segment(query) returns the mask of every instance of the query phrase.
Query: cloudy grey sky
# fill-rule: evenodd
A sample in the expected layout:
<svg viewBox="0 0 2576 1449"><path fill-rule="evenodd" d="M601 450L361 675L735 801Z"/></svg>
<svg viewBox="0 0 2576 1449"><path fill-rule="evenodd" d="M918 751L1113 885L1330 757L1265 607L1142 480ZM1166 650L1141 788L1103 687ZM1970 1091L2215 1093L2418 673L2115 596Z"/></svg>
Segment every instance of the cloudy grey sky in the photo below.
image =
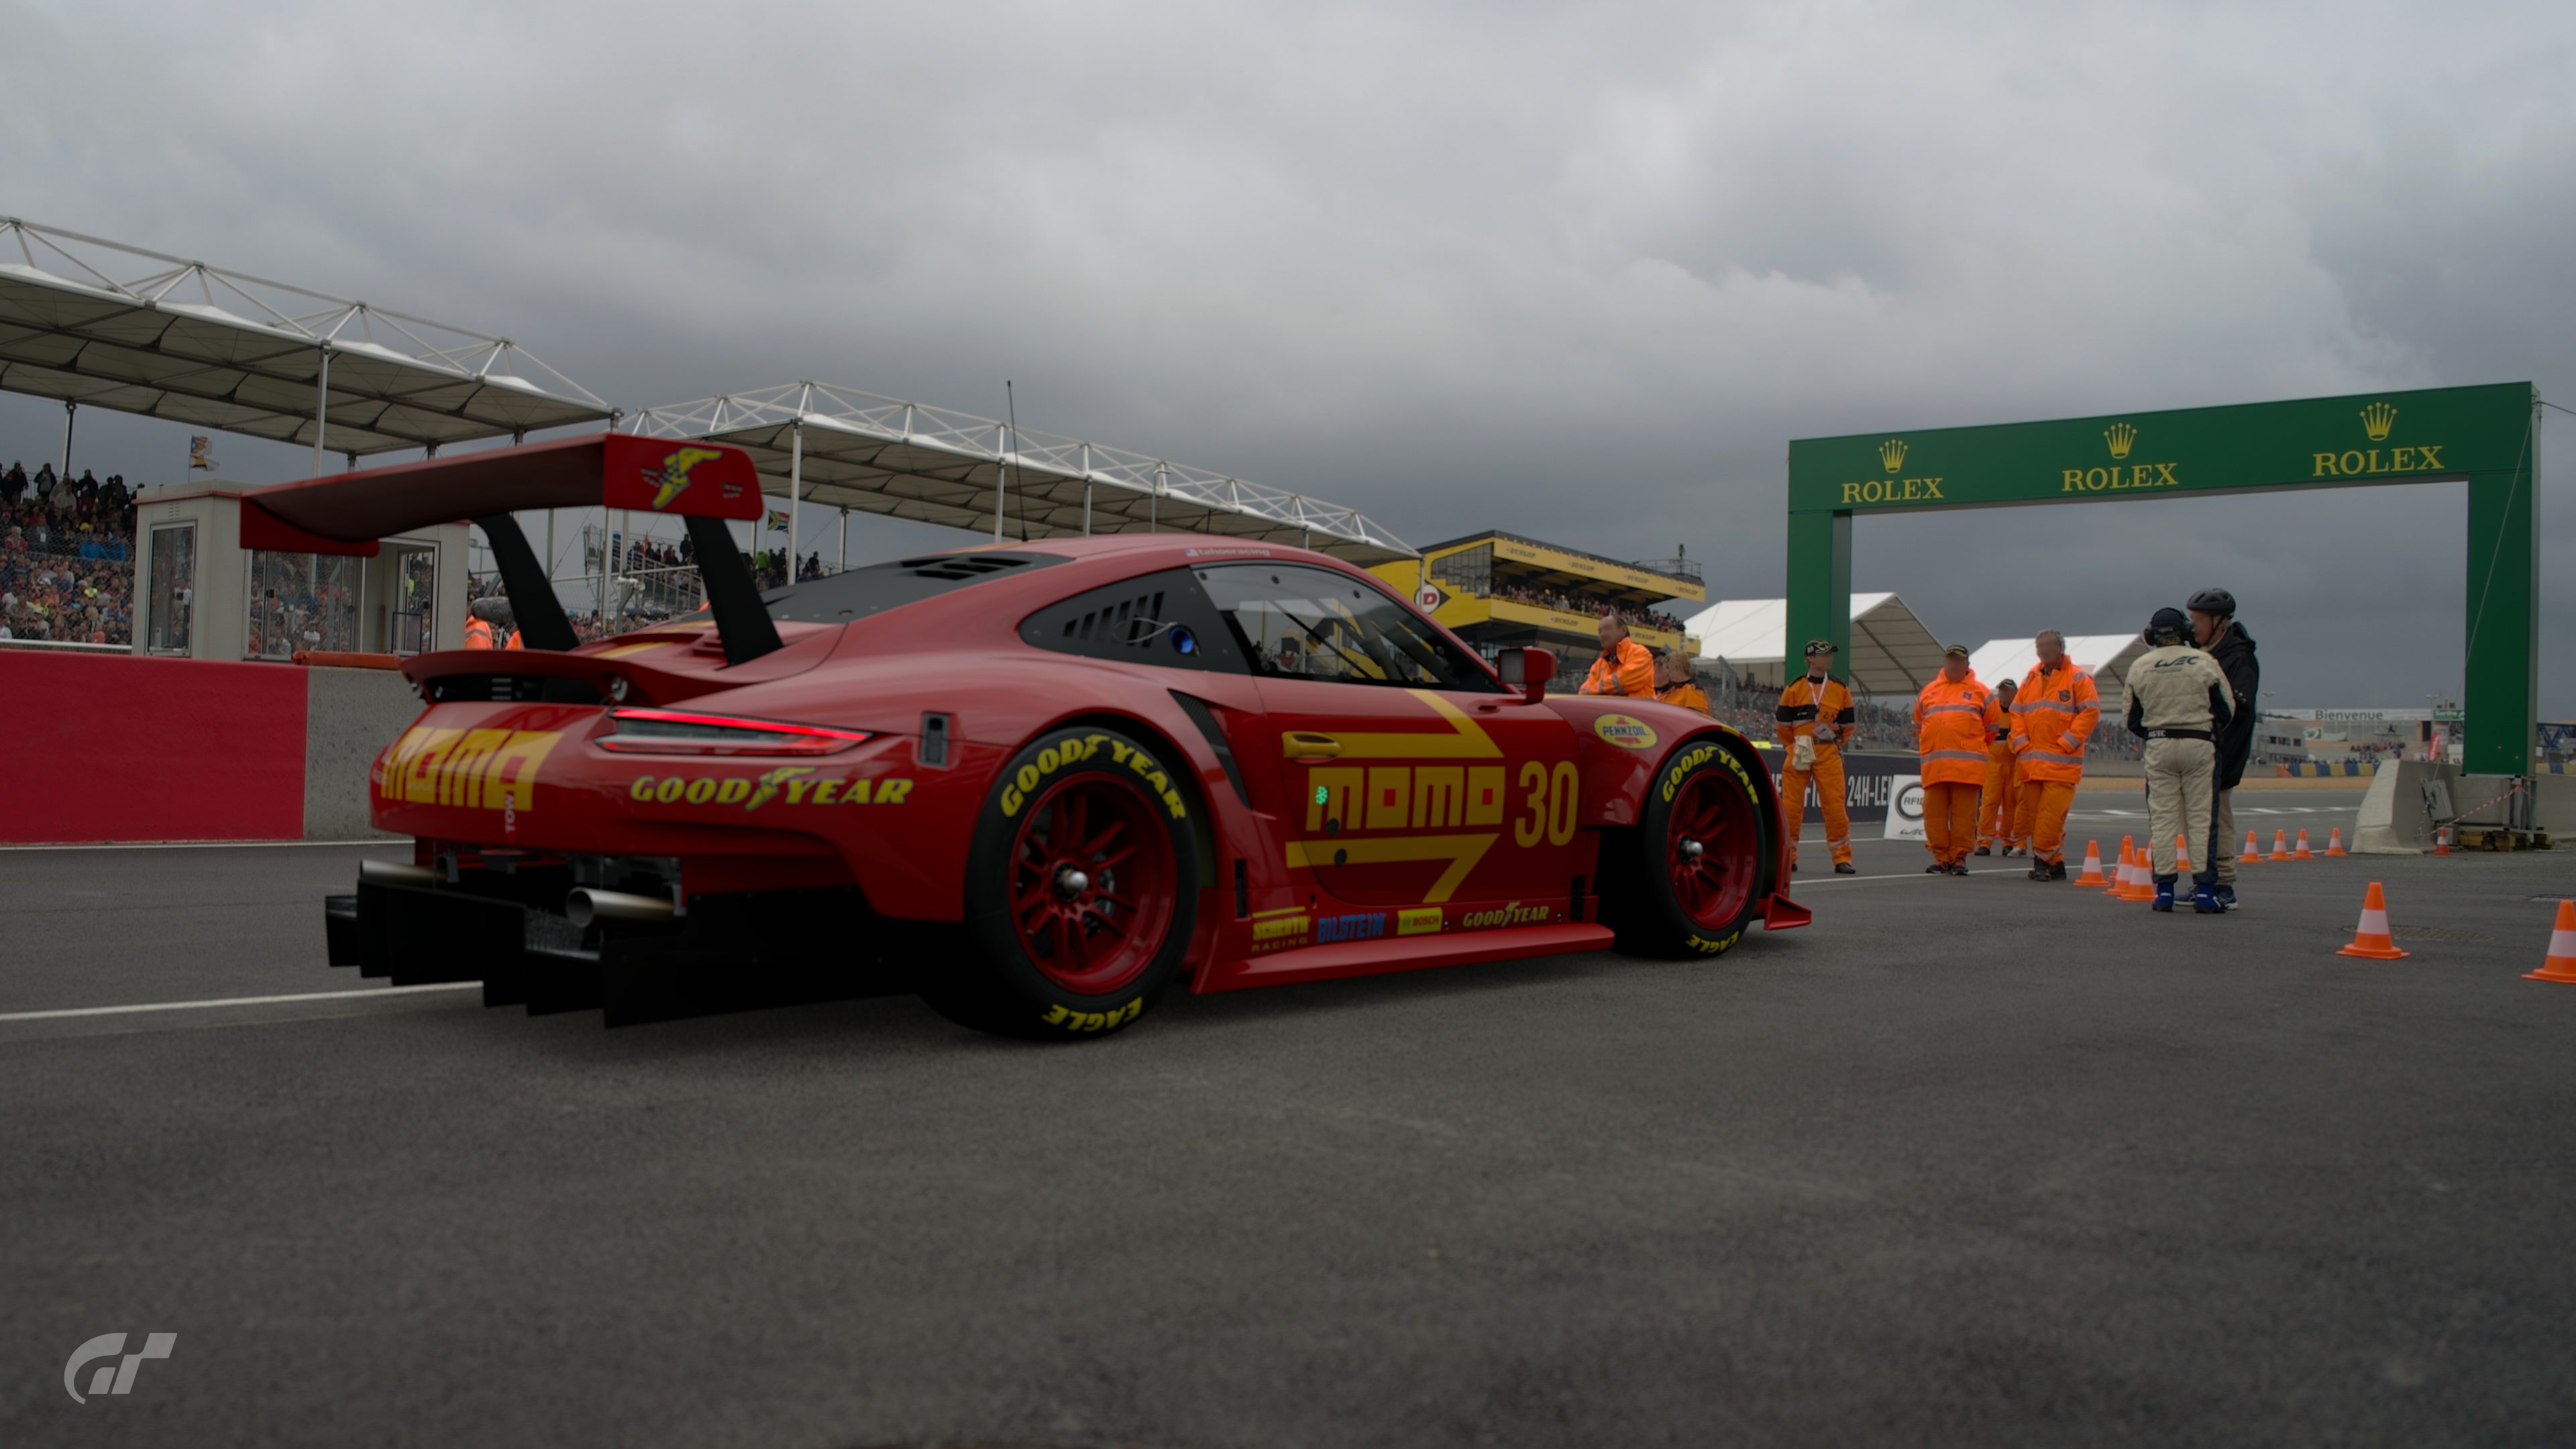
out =
<svg viewBox="0 0 2576 1449"><path fill-rule="evenodd" d="M314 4L237 7L0 1L0 210L512 336L598 394L629 408L808 377L989 414L1015 378L1023 421L1357 504L1416 542L1494 525L1627 558L1690 549L1719 598L1780 592L1785 442L1803 436L2524 378L2575 407L2576 7L2371 4L1238 5ZM2124 509L2063 508L1863 521L1855 584L1900 591L1945 636L2119 631L2203 581L2233 587L2262 643L2275 704L2409 704L2457 688L2462 627L2462 488L2438 485ZM2576 718L2576 500L2565 462L2544 487L2543 711ZM175 469L172 429L84 418L82 462L159 482ZM59 407L0 400L0 456L58 448ZM293 476L301 454L237 442L228 472ZM870 520L853 555L918 547L925 533Z"/></svg>

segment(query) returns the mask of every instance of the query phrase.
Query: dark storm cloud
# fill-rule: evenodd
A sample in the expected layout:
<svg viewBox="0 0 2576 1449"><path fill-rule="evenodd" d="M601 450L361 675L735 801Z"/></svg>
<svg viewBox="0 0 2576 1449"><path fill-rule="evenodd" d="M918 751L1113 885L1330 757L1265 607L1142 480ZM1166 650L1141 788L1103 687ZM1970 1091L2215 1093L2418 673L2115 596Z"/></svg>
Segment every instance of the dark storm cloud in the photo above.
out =
<svg viewBox="0 0 2576 1449"><path fill-rule="evenodd" d="M830 7L264 6L249 14L89 3L0 8L11 83L0 209L508 333L625 407L809 377L990 413L1013 376L1024 420L1355 503L1417 541L1496 524L1617 555L1704 557L1718 596L1779 592L1783 450L1797 436L2524 377L2576 400L2563 241L2576 229L2576 106L2561 83L2576 35L2565 6L1702 6ZM1946 635L2125 630L2178 590L2222 580L2249 599L2285 702L2405 703L2457 687L2460 549L2456 488L1882 521L1862 529L1860 586L1899 589ZM2544 596L2544 707L2576 715L2564 656L2576 595ZM2566 486L2550 484L2541 513L2551 558L2576 546ZM44 452L46 415L14 406L0 448Z"/></svg>

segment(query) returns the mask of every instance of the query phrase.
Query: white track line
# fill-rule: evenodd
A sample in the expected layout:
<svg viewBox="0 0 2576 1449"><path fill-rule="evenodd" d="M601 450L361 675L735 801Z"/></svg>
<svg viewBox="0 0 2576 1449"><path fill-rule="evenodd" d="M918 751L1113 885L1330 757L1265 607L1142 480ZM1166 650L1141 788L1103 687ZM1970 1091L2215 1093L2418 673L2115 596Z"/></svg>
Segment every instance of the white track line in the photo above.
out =
<svg viewBox="0 0 2576 1449"><path fill-rule="evenodd" d="M198 1010L228 1007L363 998L481 989L481 982L464 982L260 996L53 1010L0 1014L1 1023L141 1013Z"/></svg>

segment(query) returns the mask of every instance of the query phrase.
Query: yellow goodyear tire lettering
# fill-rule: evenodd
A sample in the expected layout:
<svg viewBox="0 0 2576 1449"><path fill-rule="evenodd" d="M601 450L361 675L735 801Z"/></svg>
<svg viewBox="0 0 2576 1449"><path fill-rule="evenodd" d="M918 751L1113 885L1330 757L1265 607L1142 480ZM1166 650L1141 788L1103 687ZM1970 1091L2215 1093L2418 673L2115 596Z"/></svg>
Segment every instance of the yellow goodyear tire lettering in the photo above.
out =
<svg viewBox="0 0 2576 1449"><path fill-rule="evenodd" d="M646 801L653 798L654 776L638 776L630 785L629 796L631 800Z"/></svg>
<svg viewBox="0 0 2576 1449"><path fill-rule="evenodd" d="M655 789L654 796L656 802L665 804L676 803L685 791L687 783L682 777L673 776L663 778Z"/></svg>
<svg viewBox="0 0 2576 1449"><path fill-rule="evenodd" d="M1036 762L1036 768L1041 775L1050 775L1056 772L1064 762L1055 748L1049 747L1041 750Z"/></svg>
<svg viewBox="0 0 2576 1449"><path fill-rule="evenodd" d="M711 778L702 777L689 783L686 789L684 797L688 804L703 804L711 800L717 790L718 782Z"/></svg>

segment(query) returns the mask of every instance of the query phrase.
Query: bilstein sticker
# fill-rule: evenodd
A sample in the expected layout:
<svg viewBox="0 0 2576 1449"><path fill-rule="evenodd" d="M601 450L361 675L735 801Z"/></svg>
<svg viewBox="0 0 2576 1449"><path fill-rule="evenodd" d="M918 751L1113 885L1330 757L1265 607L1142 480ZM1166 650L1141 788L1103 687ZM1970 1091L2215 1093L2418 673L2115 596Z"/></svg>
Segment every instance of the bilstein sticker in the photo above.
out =
<svg viewBox="0 0 2576 1449"><path fill-rule="evenodd" d="M1643 721L1623 714L1609 714L1597 718L1594 725L1595 733L1604 740L1619 747L1631 749L1651 748L1658 740L1653 729Z"/></svg>

